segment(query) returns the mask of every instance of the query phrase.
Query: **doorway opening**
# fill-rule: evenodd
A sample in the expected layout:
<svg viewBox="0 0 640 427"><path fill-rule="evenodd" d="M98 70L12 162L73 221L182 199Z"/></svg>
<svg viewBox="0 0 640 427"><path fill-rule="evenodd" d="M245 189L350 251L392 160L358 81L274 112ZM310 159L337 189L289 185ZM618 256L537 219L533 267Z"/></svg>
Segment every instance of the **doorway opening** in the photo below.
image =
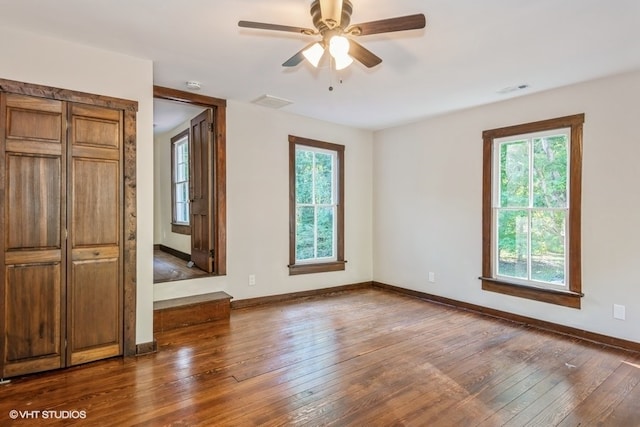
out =
<svg viewBox="0 0 640 427"><path fill-rule="evenodd" d="M212 275L224 275L226 271L226 218L225 115L226 101L218 99L156 86L154 90L154 283L183 280Z"/></svg>

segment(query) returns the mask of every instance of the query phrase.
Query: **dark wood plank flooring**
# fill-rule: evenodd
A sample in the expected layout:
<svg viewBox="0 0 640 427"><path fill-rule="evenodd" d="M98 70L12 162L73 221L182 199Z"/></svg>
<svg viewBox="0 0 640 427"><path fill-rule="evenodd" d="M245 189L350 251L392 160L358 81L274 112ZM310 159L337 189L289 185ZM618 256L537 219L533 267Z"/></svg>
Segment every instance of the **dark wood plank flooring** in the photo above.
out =
<svg viewBox="0 0 640 427"><path fill-rule="evenodd" d="M115 426L150 425L202 426L307 425L364 426L635 426L640 425L640 359L639 355L380 290L367 289L231 311L231 320L198 325L158 334L159 353L125 360L118 358L59 371L18 378L0 388L0 425L34 425L34 419L9 421L9 411L86 411L78 425ZM38 425L70 425L70 420L38 420Z"/></svg>
<svg viewBox="0 0 640 427"><path fill-rule="evenodd" d="M155 283L183 280L206 276L209 274L195 266L189 268L186 261L166 252L162 251L158 249L154 249L154 268L153 279Z"/></svg>

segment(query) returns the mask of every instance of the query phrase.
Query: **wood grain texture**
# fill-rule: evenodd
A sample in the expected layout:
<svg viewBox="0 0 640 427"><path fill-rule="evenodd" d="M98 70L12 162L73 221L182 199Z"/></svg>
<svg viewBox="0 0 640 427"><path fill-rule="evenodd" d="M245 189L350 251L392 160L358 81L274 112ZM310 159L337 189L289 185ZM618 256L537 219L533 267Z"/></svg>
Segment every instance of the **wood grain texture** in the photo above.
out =
<svg viewBox="0 0 640 427"><path fill-rule="evenodd" d="M154 283L159 283L173 281L177 281L209 276L209 274L195 266L191 267L187 266L188 260L185 260L163 250L154 250L153 277Z"/></svg>
<svg viewBox="0 0 640 427"><path fill-rule="evenodd" d="M217 320L229 319L231 308L230 301L232 297L224 292L215 292L206 294L160 301L154 302L154 332L161 332L192 325L210 322Z"/></svg>
<svg viewBox="0 0 640 427"><path fill-rule="evenodd" d="M157 334L158 353L135 358L113 359L64 370L14 379L11 384L0 386L0 423L7 424L9 410L85 410L88 425L191 425L240 426L265 425L407 426L586 425L629 426L637 420L640 391L639 354L621 351L390 292L371 288L232 311L230 320L203 324ZM65 420L54 420L50 425L63 425Z"/></svg>
<svg viewBox="0 0 640 427"><path fill-rule="evenodd" d="M515 322L564 335L630 351L640 353L640 343L597 333L559 324L504 311L481 306L474 304L460 301L445 297L399 287L379 282L371 282L374 287L383 289L415 297L433 302L444 304L502 319Z"/></svg>
<svg viewBox="0 0 640 427"><path fill-rule="evenodd" d="M67 365L73 365L123 354L123 330L124 326L123 303L124 298L122 258L123 254L123 164L124 112L120 110L74 103L69 105L70 120L69 135L69 219L69 254L67 258L68 288L67 313Z"/></svg>
<svg viewBox="0 0 640 427"><path fill-rule="evenodd" d="M22 95L0 93L0 115L2 119L0 138L0 197L2 258L0 262L0 326L2 333L0 353L0 376L7 377L64 366L66 275L63 262L66 245L64 234L66 219L65 162L66 144L62 143L67 124L64 102L35 98Z"/></svg>
<svg viewBox="0 0 640 427"><path fill-rule="evenodd" d="M29 102L38 109L55 112L60 110L59 101L74 102L88 106L105 107L123 111L123 167L124 189L121 202L124 207L124 246L123 250L124 290L124 355L136 355L136 279L137 275L136 256L137 223L136 202L137 195L136 184L136 114L139 102L117 98L4 79L0 79L0 107L4 110L7 105L6 99L10 93L12 97L24 97L18 103ZM20 143L24 152L32 153L36 148L33 141L21 141L9 140L4 146L13 148ZM49 155L57 155L61 150L51 146L55 144L47 144L48 148L44 150L40 147L40 151ZM0 134L5 135L8 128L4 114L0 119ZM5 167L0 166L0 188L4 188ZM4 227L0 227L0 240L4 241L5 235ZM66 132L67 123L64 119L61 124L62 133ZM0 318L0 329L4 330L4 324ZM0 302L0 312L4 311L3 302ZM4 282L2 272L0 272L0 283ZM66 172L63 168L63 181L66 180ZM62 157L67 156L63 145ZM66 205L66 200L62 200L62 205ZM13 105L11 100L8 105Z"/></svg>

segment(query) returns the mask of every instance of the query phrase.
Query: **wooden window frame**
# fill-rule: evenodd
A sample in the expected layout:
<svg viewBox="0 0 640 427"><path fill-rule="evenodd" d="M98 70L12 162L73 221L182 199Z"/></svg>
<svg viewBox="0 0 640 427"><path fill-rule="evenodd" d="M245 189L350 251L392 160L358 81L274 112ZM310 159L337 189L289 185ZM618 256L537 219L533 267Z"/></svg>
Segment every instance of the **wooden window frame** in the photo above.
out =
<svg viewBox="0 0 640 427"><path fill-rule="evenodd" d="M289 134L289 197L290 201L289 218L289 274L293 275L337 271L345 270L344 247L344 153L345 147L342 145L295 136ZM308 262L296 264L296 182L295 153L297 145L301 145L335 152L338 164L337 177L337 196L336 229L336 260L328 262Z"/></svg>
<svg viewBox="0 0 640 427"><path fill-rule="evenodd" d="M172 232L185 235L191 235L191 228L190 223L186 224L180 223L177 222L176 197L175 189L176 185L175 173L176 169L175 148L175 144L186 137L189 148L189 156L191 155L189 129L186 129L170 139L171 158L171 195L172 215L171 226Z"/></svg>
<svg viewBox="0 0 640 427"><path fill-rule="evenodd" d="M489 291L579 309L581 305L582 292L581 261L581 210L583 131L584 114L574 115L483 131L483 180L482 225L482 289ZM495 278L493 258L494 236L494 227L492 203L493 187L493 148L495 139L531 133L547 131L569 127L571 138L570 144L569 189L569 211L568 266L569 278L566 290L558 290L515 283Z"/></svg>

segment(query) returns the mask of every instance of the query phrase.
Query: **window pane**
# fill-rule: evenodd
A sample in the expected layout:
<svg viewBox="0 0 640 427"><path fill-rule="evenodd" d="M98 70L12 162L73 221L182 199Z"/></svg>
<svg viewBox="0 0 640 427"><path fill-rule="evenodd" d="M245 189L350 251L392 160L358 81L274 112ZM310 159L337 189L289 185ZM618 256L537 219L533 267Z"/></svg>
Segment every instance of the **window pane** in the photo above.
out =
<svg viewBox="0 0 640 427"><path fill-rule="evenodd" d="M315 158L316 158L315 171L316 175L315 178L315 203L320 204L331 204L333 198L332 191L333 169L333 155L322 153L316 153Z"/></svg>
<svg viewBox="0 0 640 427"><path fill-rule="evenodd" d="M525 139L524 141L517 141L500 144L500 207L529 207L529 153L528 144Z"/></svg>
<svg viewBox="0 0 640 427"><path fill-rule="evenodd" d="M296 175L296 204L308 204L312 203L313 167L313 152L296 149L296 157L295 161Z"/></svg>
<svg viewBox="0 0 640 427"><path fill-rule="evenodd" d="M533 145L534 160L533 167L533 185L534 197L533 206L538 207L563 208L567 206L567 189L568 143L566 135L559 135L555 136L533 139Z"/></svg>
<svg viewBox="0 0 640 427"><path fill-rule="evenodd" d="M333 257L334 239L334 215L335 207L324 207L318 208L317 215L318 226L317 233L317 257Z"/></svg>
<svg viewBox="0 0 640 427"><path fill-rule="evenodd" d="M532 274L532 280L547 282L561 285L565 284L565 211L549 211L533 210L532 215L531 240Z"/></svg>
<svg viewBox="0 0 640 427"><path fill-rule="evenodd" d="M528 214L526 210L499 210L497 214L498 240L498 246L497 251L498 258L497 273L498 275L524 279L528 279L528 236Z"/></svg>
<svg viewBox="0 0 640 427"><path fill-rule="evenodd" d="M184 162L184 158L183 151L181 148L182 147L180 143L177 143L174 148L175 150L175 158L176 164L179 164Z"/></svg>
<svg viewBox="0 0 640 427"><path fill-rule="evenodd" d="M315 224L314 207L296 207L296 260L303 260L310 259L315 257L314 250L314 232Z"/></svg>
<svg viewBox="0 0 640 427"><path fill-rule="evenodd" d="M176 166L176 182L181 182L188 181L188 175L187 164L185 163L178 163Z"/></svg>
<svg viewBox="0 0 640 427"><path fill-rule="evenodd" d="M183 203L187 201L188 199L188 185L185 181L185 183L178 183L175 188L176 192L175 197L176 203Z"/></svg>
<svg viewBox="0 0 640 427"><path fill-rule="evenodd" d="M189 204L185 202L178 202L180 203L176 203L176 222L188 224L189 222Z"/></svg>
<svg viewBox="0 0 640 427"><path fill-rule="evenodd" d="M188 162L188 149L189 147L187 141L185 141L181 146L182 158L185 163Z"/></svg>

